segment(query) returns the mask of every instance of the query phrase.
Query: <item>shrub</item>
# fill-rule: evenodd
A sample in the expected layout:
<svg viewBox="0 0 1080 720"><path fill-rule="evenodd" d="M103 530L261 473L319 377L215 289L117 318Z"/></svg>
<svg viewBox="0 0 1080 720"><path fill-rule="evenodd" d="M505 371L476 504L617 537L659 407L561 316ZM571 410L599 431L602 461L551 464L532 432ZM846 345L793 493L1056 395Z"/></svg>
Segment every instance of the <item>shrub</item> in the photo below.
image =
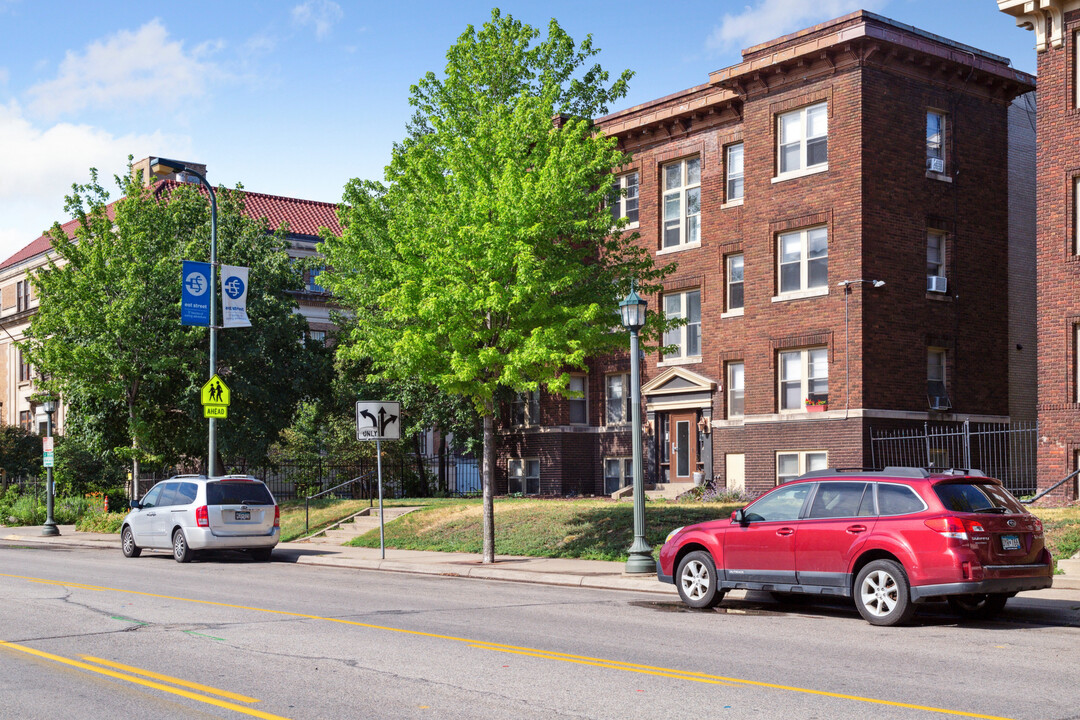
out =
<svg viewBox="0 0 1080 720"><path fill-rule="evenodd" d="M679 495L675 502L703 502L708 503L712 502L726 504L747 504L752 498L743 492L729 490L725 488L717 488L710 484L693 488Z"/></svg>
<svg viewBox="0 0 1080 720"><path fill-rule="evenodd" d="M127 513L123 512L112 512L106 513L99 511L93 511L84 515L75 522L77 531L84 532L113 533L119 533L122 522Z"/></svg>

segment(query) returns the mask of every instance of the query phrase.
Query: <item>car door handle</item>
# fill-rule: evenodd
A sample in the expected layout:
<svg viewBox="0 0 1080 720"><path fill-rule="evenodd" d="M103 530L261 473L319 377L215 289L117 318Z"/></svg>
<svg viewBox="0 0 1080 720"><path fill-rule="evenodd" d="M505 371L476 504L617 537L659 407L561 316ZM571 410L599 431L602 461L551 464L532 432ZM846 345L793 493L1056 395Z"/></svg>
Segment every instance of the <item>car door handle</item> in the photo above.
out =
<svg viewBox="0 0 1080 720"><path fill-rule="evenodd" d="M788 536L794 533L794 529L789 527L784 527L777 530L776 533L779 536Z"/></svg>
<svg viewBox="0 0 1080 720"><path fill-rule="evenodd" d="M865 525L857 524L846 527L847 532L854 534L865 532L867 529Z"/></svg>
<svg viewBox="0 0 1080 720"><path fill-rule="evenodd" d="M147 513L147 517L152 517L156 516L156 513L152 512L151 513Z"/></svg>

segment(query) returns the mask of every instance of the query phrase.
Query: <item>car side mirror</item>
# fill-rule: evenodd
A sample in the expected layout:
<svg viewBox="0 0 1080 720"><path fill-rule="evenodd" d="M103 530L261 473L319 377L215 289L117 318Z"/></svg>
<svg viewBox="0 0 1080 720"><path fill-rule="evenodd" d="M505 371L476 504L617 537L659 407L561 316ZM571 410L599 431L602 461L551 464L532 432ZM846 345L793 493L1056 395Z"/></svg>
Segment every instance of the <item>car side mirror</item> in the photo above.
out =
<svg viewBox="0 0 1080 720"><path fill-rule="evenodd" d="M141 509L141 504L136 500L131 500L129 503L129 508L132 509Z"/></svg>
<svg viewBox="0 0 1080 720"><path fill-rule="evenodd" d="M731 516L731 521L741 525L746 524L746 520L744 510L740 508L734 511Z"/></svg>

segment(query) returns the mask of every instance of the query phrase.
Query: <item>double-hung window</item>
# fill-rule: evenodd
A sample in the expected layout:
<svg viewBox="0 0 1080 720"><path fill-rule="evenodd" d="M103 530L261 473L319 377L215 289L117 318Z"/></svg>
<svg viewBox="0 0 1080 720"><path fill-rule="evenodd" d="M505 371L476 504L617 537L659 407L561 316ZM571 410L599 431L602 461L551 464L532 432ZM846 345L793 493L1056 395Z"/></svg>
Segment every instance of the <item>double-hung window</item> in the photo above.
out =
<svg viewBox="0 0 1080 720"><path fill-rule="evenodd" d="M632 172L618 177L615 181L612 195L609 201L609 205L613 226L621 219L626 218L630 227L638 226L639 188L639 176L637 172Z"/></svg>
<svg viewBox="0 0 1080 720"><path fill-rule="evenodd" d="M604 458L604 494L610 494L633 483L633 466L631 457Z"/></svg>
<svg viewBox="0 0 1080 720"><path fill-rule="evenodd" d="M686 324L664 332L664 344L676 346L675 352L664 356L665 360L700 357L701 353L701 333L700 289L663 295L665 314L668 319L686 319Z"/></svg>
<svg viewBox="0 0 1080 720"><path fill-rule="evenodd" d="M516 394L512 402L511 409L511 424L514 426L524 426L537 424L539 417L539 393L536 389L532 391L520 392Z"/></svg>
<svg viewBox="0 0 1080 720"><path fill-rule="evenodd" d="M926 169L931 172L941 174L945 173L944 137L945 133L945 118L944 114L932 110L927 112L926 121Z"/></svg>
<svg viewBox="0 0 1080 720"><path fill-rule="evenodd" d="M727 382L728 418L735 418L744 416L744 362L741 361L737 362L732 362L728 364Z"/></svg>
<svg viewBox="0 0 1080 720"><path fill-rule="evenodd" d="M937 292L942 293L946 292L946 282L945 275L946 271L945 254L945 234L939 231L930 230L927 235L927 253L926 257L927 275L927 292Z"/></svg>
<svg viewBox="0 0 1080 720"><path fill-rule="evenodd" d="M781 352L779 356L780 374L779 390L781 411L793 411L804 410L807 404L825 404L828 400L828 349L823 347Z"/></svg>
<svg viewBox="0 0 1080 720"><path fill-rule="evenodd" d="M23 351L20 349L18 352L19 378L19 382L24 382L32 380L32 366L25 358Z"/></svg>
<svg viewBox="0 0 1080 720"><path fill-rule="evenodd" d="M779 138L778 159L779 175L807 172L827 168L828 158L828 125L827 102L822 102L779 115Z"/></svg>
<svg viewBox="0 0 1080 720"><path fill-rule="evenodd" d="M816 470L828 469L827 452L823 451L786 451L777 453L776 459L777 475L777 485L782 484L795 479L803 474Z"/></svg>
<svg viewBox="0 0 1080 720"><path fill-rule="evenodd" d="M17 281L16 288L17 312L21 312L25 310L29 309L30 295L30 282L28 281Z"/></svg>
<svg viewBox="0 0 1080 720"><path fill-rule="evenodd" d="M511 459L508 463L508 493L512 494L533 495L538 495L540 491L540 459Z"/></svg>
<svg viewBox="0 0 1080 720"><path fill-rule="evenodd" d="M701 165L700 158L695 157L668 164L663 166L664 193L663 198L663 249L700 244L700 185Z"/></svg>
<svg viewBox="0 0 1080 720"><path fill-rule="evenodd" d="M568 399L569 408L569 423L575 425L584 425L588 423L587 412L587 380L586 376L580 375L572 375L569 380L568 389L577 396Z"/></svg>
<svg viewBox="0 0 1080 720"><path fill-rule="evenodd" d="M941 410L947 409L952 406L947 394L946 383L946 350L937 348L929 348L927 354L927 392L930 409Z"/></svg>
<svg viewBox="0 0 1080 720"><path fill-rule="evenodd" d="M778 240L779 260L779 290L780 294L828 287L828 235L826 227L817 227L779 234Z"/></svg>
<svg viewBox="0 0 1080 720"><path fill-rule="evenodd" d="M605 417L607 425L618 425L630 423L632 413L632 401L628 374L619 373L606 375Z"/></svg>
<svg viewBox="0 0 1080 720"><path fill-rule="evenodd" d="M741 311L744 306L744 255L740 253L727 256L726 262L726 312Z"/></svg>
<svg viewBox="0 0 1080 720"><path fill-rule="evenodd" d="M312 293L322 293L326 292L324 287L321 286L318 282L319 277L325 270L325 266L321 266L311 268L307 271L306 290Z"/></svg>
<svg viewBox="0 0 1080 720"><path fill-rule="evenodd" d="M727 146L726 153L725 173L726 177L726 202L731 202L742 199L744 195L744 143L737 143Z"/></svg>

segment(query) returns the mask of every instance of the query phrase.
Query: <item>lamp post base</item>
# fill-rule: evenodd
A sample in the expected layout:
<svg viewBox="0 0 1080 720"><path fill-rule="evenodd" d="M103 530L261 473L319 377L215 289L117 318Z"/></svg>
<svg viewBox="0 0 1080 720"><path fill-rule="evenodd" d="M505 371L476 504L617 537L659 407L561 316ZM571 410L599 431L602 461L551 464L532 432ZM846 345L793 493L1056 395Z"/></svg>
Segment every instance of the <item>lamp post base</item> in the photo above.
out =
<svg viewBox="0 0 1080 720"><path fill-rule="evenodd" d="M628 574L655 574L656 570L656 562L651 552L637 553L639 552L631 552L626 563L624 572Z"/></svg>
<svg viewBox="0 0 1080 720"><path fill-rule="evenodd" d="M43 524L41 535L44 536L58 536L61 534L54 520L48 520Z"/></svg>

